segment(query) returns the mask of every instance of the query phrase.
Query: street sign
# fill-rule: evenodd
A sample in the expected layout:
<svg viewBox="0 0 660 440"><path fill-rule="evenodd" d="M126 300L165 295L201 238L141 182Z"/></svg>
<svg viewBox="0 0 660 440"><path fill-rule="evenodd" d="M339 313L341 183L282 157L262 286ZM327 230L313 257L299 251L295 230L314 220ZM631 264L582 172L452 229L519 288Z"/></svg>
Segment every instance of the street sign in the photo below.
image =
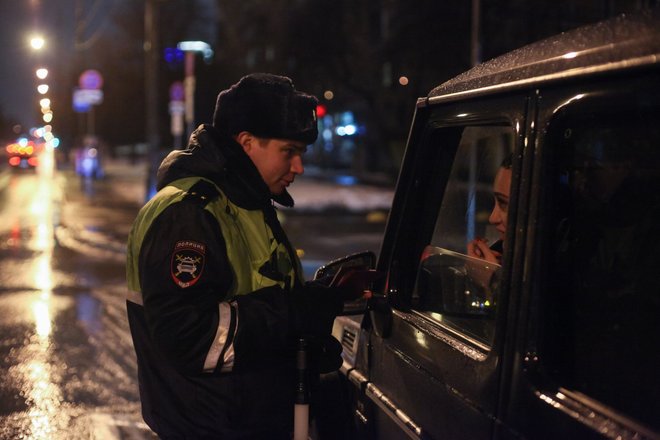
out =
<svg viewBox="0 0 660 440"><path fill-rule="evenodd" d="M94 89L81 89L75 88L73 94L73 106L75 111L81 113L88 112L91 106L101 104L103 100L103 91Z"/></svg>
<svg viewBox="0 0 660 440"><path fill-rule="evenodd" d="M180 115L184 114L185 110L185 106L183 101L181 100L174 100L169 102L169 113L173 115Z"/></svg>
<svg viewBox="0 0 660 440"><path fill-rule="evenodd" d="M96 70L92 69L88 69L81 74L79 78L79 85L81 89L98 90L102 88L103 83L103 79L100 73Z"/></svg>

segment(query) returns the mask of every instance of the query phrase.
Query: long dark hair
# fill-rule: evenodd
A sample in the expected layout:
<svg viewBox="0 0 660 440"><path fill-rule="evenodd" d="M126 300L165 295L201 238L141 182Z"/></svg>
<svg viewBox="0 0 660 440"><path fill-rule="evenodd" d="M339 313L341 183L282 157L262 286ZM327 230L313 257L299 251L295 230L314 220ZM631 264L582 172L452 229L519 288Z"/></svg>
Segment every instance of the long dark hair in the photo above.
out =
<svg viewBox="0 0 660 440"><path fill-rule="evenodd" d="M500 164L500 167L506 169L510 169L512 168L513 156L513 152L509 152L504 158Z"/></svg>

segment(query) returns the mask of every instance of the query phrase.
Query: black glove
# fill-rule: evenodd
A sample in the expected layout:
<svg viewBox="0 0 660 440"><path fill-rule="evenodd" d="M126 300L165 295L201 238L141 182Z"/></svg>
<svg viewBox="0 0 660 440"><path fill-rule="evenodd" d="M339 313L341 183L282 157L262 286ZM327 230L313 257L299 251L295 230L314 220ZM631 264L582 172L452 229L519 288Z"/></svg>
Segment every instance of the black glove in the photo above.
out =
<svg viewBox="0 0 660 440"><path fill-rule="evenodd" d="M329 373L338 370L341 366L343 361L341 354L343 349L340 343L331 335L313 336L308 338L307 352L310 371L317 373Z"/></svg>
<svg viewBox="0 0 660 440"><path fill-rule="evenodd" d="M333 324L335 317L341 313L343 309L343 298L339 289L327 288L309 285L292 290L290 297L290 305L289 309L290 313L292 330L295 335L300 336L327 336L331 334Z"/></svg>
<svg viewBox="0 0 660 440"><path fill-rule="evenodd" d="M335 275L329 286L342 290L342 296L345 301L350 300L356 300L361 298L366 299L371 298L371 293L370 289L373 282L383 278L385 274L372 269L357 269L349 267L345 268L342 267Z"/></svg>

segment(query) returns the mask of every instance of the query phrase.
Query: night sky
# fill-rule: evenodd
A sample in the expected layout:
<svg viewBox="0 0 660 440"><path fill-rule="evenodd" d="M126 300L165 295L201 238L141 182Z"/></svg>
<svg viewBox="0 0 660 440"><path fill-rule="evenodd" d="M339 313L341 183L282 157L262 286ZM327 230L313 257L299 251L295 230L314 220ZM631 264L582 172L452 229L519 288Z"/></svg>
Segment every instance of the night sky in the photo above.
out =
<svg viewBox="0 0 660 440"><path fill-rule="evenodd" d="M0 56L2 60L0 64L0 108L5 116L12 119L17 119L24 124L31 124L34 118L32 109L38 106L34 78L34 69L31 65L34 59L29 42L29 35L35 22L29 9L29 1L0 0Z"/></svg>
<svg viewBox="0 0 660 440"><path fill-rule="evenodd" d="M72 47L73 36L74 0L0 0L0 70L0 108L5 117L17 120L28 128L38 123L39 107L38 101L41 97L35 89L39 81L34 74L38 67L51 68L55 56L59 57L66 56ZM36 33L42 35L48 45L40 52L34 51L29 45L30 37ZM49 48L57 48L61 52L56 54L44 51ZM49 84L51 89L57 85Z"/></svg>

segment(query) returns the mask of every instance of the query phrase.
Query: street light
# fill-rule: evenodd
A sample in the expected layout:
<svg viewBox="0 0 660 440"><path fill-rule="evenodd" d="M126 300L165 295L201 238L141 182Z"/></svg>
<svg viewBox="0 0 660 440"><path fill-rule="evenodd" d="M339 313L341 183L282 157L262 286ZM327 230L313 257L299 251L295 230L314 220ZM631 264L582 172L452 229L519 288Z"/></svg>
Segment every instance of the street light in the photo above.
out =
<svg viewBox="0 0 660 440"><path fill-rule="evenodd" d="M45 43L45 40L40 36L33 36L30 41L30 44L32 48L36 50L40 50L44 47Z"/></svg>
<svg viewBox="0 0 660 440"><path fill-rule="evenodd" d="M195 53L203 53L203 58L207 61L211 59L213 55L213 51L211 47L208 43L201 41L183 41L177 44L177 48L185 53L185 75L184 82L185 104L185 118L187 126L187 134L192 133L194 120L194 104L195 82L196 82L194 70L195 64Z"/></svg>

